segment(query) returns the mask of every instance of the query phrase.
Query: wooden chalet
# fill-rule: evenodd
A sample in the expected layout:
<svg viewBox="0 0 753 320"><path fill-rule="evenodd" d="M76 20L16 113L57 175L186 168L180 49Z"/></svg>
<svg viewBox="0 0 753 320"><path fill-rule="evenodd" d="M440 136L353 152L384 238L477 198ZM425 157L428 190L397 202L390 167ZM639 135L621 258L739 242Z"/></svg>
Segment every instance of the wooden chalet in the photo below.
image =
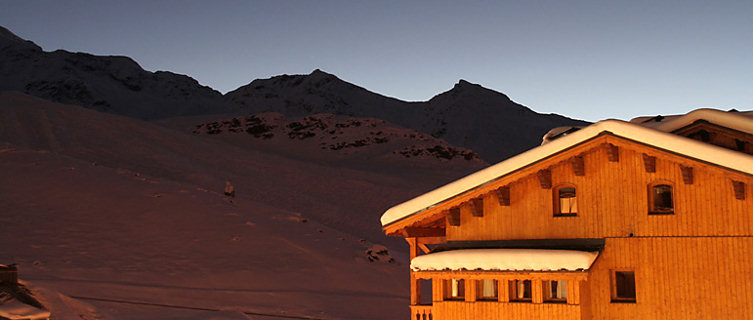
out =
<svg viewBox="0 0 753 320"><path fill-rule="evenodd" d="M753 319L753 129L753 113L702 109L678 116L637 118L629 122L608 119L583 128L551 131L540 146L392 208L380 218L386 234L405 238L410 246L411 320L485 319Z"/></svg>

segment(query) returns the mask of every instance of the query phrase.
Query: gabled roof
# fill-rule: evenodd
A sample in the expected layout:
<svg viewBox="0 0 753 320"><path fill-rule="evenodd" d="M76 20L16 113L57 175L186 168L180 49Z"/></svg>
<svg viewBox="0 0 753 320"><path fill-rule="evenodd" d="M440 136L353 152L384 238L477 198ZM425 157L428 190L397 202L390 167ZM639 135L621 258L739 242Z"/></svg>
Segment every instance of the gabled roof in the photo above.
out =
<svg viewBox="0 0 753 320"><path fill-rule="evenodd" d="M753 132L753 120L749 112L739 113L705 109L700 109L682 116L678 116L656 126L649 126L645 123L638 124L612 119L601 121L577 131L573 132L446 185L388 209L381 217L381 224L385 226L428 209L454 197L489 183L507 174L563 151L605 133L635 141L729 169L753 175L753 156L673 134L667 132L689 125L698 120L705 120L745 132ZM639 117L632 121L640 122Z"/></svg>

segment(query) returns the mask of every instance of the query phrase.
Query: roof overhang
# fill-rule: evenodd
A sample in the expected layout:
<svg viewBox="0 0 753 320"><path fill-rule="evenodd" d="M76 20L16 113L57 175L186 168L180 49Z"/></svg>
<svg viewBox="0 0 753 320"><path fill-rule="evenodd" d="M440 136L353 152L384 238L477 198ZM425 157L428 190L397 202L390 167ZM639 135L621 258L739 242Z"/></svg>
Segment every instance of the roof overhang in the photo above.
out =
<svg viewBox="0 0 753 320"><path fill-rule="evenodd" d="M526 249L464 249L432 253L417 257L411 260L411 271L481 271L516 272L587 272L598 256L599 252L568 250Z"/></svg>

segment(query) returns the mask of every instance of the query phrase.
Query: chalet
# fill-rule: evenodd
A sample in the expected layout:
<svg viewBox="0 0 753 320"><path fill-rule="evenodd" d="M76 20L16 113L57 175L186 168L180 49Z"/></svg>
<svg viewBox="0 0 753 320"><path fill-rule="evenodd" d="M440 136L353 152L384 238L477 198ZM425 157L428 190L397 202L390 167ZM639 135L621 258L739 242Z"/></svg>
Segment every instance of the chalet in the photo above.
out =
<svg viewBox="0 0 753 320"><path fill-rule="evenodd" d="M551 131L540 146L387 210L380 219L386 234L405 238L410 246L411 320L485 319L753 319L753 120L753 113L702 109L684 115L636 118L631 121L605 120L583 128L567 128Z"/></svg>

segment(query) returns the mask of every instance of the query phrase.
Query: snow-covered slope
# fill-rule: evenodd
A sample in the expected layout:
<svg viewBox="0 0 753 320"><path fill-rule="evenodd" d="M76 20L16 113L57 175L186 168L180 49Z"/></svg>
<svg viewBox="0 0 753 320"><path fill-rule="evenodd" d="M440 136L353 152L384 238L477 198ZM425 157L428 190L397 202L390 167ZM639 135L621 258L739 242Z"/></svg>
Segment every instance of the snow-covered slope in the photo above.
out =
<svg viewBox="0 0 753 320"><path fill-rule="evenodd" d="M291 146L315 140L282 137L291 147L288 153L276 153L272 147L261 151L221 138L179 131L155 124L68 105L62 105L17 93L0 92L0 237L2 263L19 262L22 278L74 297L88 297L204 308L275 314L285 313L330 319L381 319L406 317L407 291L405 255L395 250L405 248L400 241L383 236L378 220L379 213L393 203L402 201L484 166L477 161L423 158L424 167L415 167L410 158L378 168L335 167L326 161L304 161L306 155L295 155L292 150L309 151ZM209 318L196 311L89 301L116 319ZM234 185L237 197L228 198L221 194L228 179ZM341 150L327 150L332 157L347 161ZM334 124L352 123L353 119L331 117Z"/></svg>
<svg viewBox="0 0 753 320"><path fill-rule="evenodd" d="M440 138L454 145L471 149L477 152L488 162L496 162L535 146L539 143L540 137L553 127L569 125L582 125L587 123L553 114L540 114L512 101L504 94L461 80L450 90L424 102L407 102L383 96L339 79L334 75L316 69L310 75L285 75L256 80L225 95L234 106L250 113L273 111L293 117L322 113L378 118Z"/></svg>
<svg viewBox="0 0 753 320"><path fill-rule="evenodd" d="M6 29L0 26L0 90L15 90L58 102L75 104L101 111L143 119L152 119L170 116L221 113L228 112L220 93L208 87L200 85L197 81L190 77L165 71L149 72L144 70L132 59L122 56L97 56L84 53L73 53L62 50L51 52L45 52L33 43L19 38Z"/></svg>

